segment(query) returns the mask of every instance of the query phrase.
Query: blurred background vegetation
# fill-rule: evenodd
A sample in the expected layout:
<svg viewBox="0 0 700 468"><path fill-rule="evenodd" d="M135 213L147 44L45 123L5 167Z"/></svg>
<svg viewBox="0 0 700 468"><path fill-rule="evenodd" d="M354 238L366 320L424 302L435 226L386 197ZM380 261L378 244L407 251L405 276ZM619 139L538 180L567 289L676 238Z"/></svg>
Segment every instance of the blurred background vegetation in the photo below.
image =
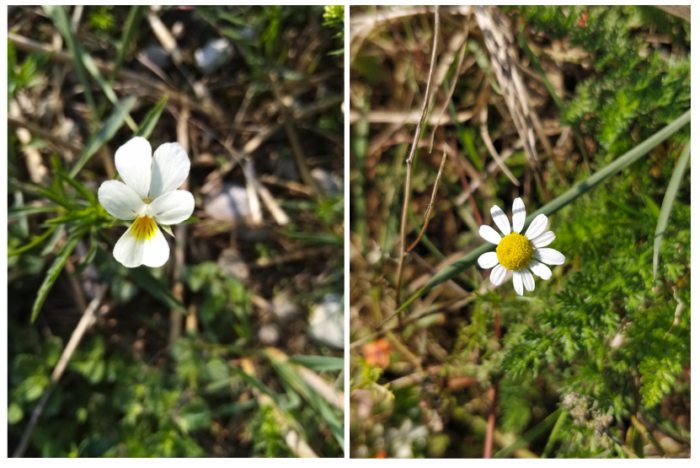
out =
<svg viewBox="0 0 700 468"><path fill-rule="evenodd" d="M557 238L551 246L565 254L566 261L547 282L537 278L534 292L519 297L509 281L494 289L485 271L473 266L413 302L404 313L402 327L395 318L383 324L396 308L395 290L401 209L407 156L425 95L435 32L432 7L353 7L350 12L351 102L351 339L351 457L560 457L686 457L690 455L690 174L686 169L690 130L689 124L632 165L548 218ZM448 155L427 233L407 258L402 277L402 303L436 274L484 243L478 234L479 224L491 224L489 209L497 203L510 217L512 201L520 195L530 214L647 139L690 109L690 25L682 10L670 13L655 7L522 6L488 10L497 27L488 33L512 38L501 57L508 55L525 85L540 161L531 166L503 96L474 7L457 6L440 8L441 28L435 77L436 98L423 128L413 174L406 242L412 243L420 231L444 150ZM658 250L660 264L654 281L655 234L660 219L669 221ZM458 76L453 94L447 99L454 76ZM502 158L507 175L491 154ZM439 123L433 146L430 134Z"/></svg>
<svg viewBox="0 0 700 468"><path fill-rule="evenodd" d="M8 210L9 454L32 456L173 456L322 456L343 456L343 113L343 7L173 7L53 7L9 7L8 76ZM99 184L115 177L114 151L136 134L147 137L154 151L161 143L179 141L187 150L192 163L188 186L197 201L194 217L176 229L169 262L161 269L125 269L112 258L112 248L125 225L109 217L94 199ZM80 340L72 353L67 345L72 334ZM68 366L58 362L67 347Z"/></svg>

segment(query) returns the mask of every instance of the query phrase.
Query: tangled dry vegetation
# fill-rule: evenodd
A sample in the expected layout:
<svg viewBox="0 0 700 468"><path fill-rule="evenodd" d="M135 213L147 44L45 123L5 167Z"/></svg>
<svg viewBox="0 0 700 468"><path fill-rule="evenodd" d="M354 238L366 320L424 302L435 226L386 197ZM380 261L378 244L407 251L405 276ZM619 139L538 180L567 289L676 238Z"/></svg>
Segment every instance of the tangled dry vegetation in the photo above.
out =
<svg viewBox="0 0 700 468"><path fill-rule="evenodd" d="M689 25L680 18L650 7L514 7L506 10L465 6L440 7L437 23L432 7L352 7L350 16L351 230L350 334L351 362L351 457L480 457L687 456L689 452L689 312L680 312L689 302L689 181L686 173L674 208L679 224L666 254L669 267L662 286L651 293L651 240L663 197L689 129L654 150L651 157L549 219L557 231L555 247L566 253L567 264L556 268L550 281L537 280L535 292L515 298L510 281L496 289L488 280L488 272L473 266L415 300L396 318L393 312L437 274L482 244L478 226L492 223L488 209L498 203L510 217L511 201L522 196L529 213L546 204L689 109ZM610 236L638 249L622 254L601 239L603 228L613 217L619 224ZM632 321L659 337L658 344L621 338ZM663 356L674 362L672 372L660 378L665 384L636 372L663 372ZM653 309L660 319L644 324L633 313ZM640 364L646 345L660 356L653 365ZM575 396L584 409L570 418L566 403ZM405 177L412 143L417 142L412 178ZM601 279L604 263L630 267L609 267L619 280ZM587 303L568 304L593 290L601 292ZM409 184L404 237L402 226L405 181ZM660 338L678 332L674 352ZM410 251L401 267L401 251ZM630 296L645 298L627 305ZM630 279L641 270L643 278Z"/></svg>

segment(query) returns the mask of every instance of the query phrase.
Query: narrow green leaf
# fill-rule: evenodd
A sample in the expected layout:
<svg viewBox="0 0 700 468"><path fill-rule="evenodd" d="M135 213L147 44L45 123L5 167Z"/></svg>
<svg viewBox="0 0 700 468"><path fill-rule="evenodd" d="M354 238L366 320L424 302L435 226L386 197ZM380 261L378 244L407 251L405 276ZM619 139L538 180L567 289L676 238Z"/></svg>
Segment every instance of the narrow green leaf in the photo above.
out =
<svg viewBox="0 0 700 468"><path fill-rule="evenodd" d="M82 57L83 53L75 37L72 33L65 8L60 5L48 5L42 7L49 16L57 29L67 43L74 60L74 67L78 78L84 89L86 100L92 114L96 117L98 115L93 97L91 92L89 83L83 67L83 62Z"/></svg>
<svg viewBox="0 0 700 468"><path fill-rule="evenodd" d="M80 274L91 264L95 257L97 251L98 243L97 234L93 231L90 236L90 246L85 258L83 262L79 266L76 270L75 274L78 275Z"/></svg>
<svg viewBox="0 0 700 468"><path fill-rule="evenodd" d="M659 254L661 242L671 213L671 209L679 188L686 167L690 158L690 139L685 144L680 158L672 175L671 180L666 191L660 212L657 225L654 236L653 255L653 274L654 282L656 281L659 259Z"/></svg>
<svg viewBox="0 0 700 468"><path fill-rule="evenodd" d="M110 83L104 79L92 57L87 53L78 45L81 59L85 68L102 89L104 93L111 103L118 106L119 100ZM136 130L136 124L128 113L127 113L124 119L132 130Z"/></svg>
<svg viewBox="0 0 700 468"><path fill-rule="evenodd" d="M110 83L114 82L123 63L129 45L143 17L145 6L141 5L135 5L131 7L122 35L121 39L117 47L117 54L112 71L109 78Z"/></svg>
<svg viewBox="0 0 700 468"><path fill-rule="evenodd" d="M57 172L56 175L62 180L70 185L84 197L91 205L96 206L98 202L94 194L79 182L62 172Z"/></svg>
<svg viewBox="0 0 700 468"><path fill-rule="evenodd" d="M656 146L664 141L690 122L690 109L673 122L614 161L598 171L593 175L536 211L530 214L526 219L525 230L535 217L540 214L550 216L591 190L605 180L621 171L644 156ZM387 320L402 311L418 298L435 287L453 278L462 272L474 265L482 254L494 250L496 246L489 243L484 243L438 273L422 288L415 293L399 308Z"/></svg>
<svg viewBox="0 0 700 468"><path fill-rule="evenodd" d="M53 285L57 279L67 260L73 251L79 240L82 235L82 232L77 232L70 237L57 256L47 273L43 283L39 289L37 296L32 309L31 322L34 322L48 295Z"/></svg>
<svg viewBox="0 0 700 468"><path fill-rule="evenodd" d="M50 254L54 249L56 245L64 234L66 227L65 225L61 225L57 227L57 228L42 250L40 255L44 256Z"/></svg>
<svg viewBox="0 0 700 468"><path fill-rule="evenodd" d="M283 361L276 359L272 355L268 354L274 369L277 371L278 375L294 388L324 420L330 429L340 446L344 447L344 433L342 420L330 406L319 394L306 384L306 383L293 368Z"/></svg>
<svg viewBox="0 0 700 468"><path fill-rule="evenodd" d="M75 208L68 201L49 190L44 188L36 188L36 194L41 195L69 210L73 210Z"/></svg>
<svg viewBox="0 0 700 468"><path fill-rule="evenodd" d="M494 454L493 458L505 458L511 456L513 452L527 443L531 442L537 438L548 429L556 423L562 410L560 407L552 413L546 418L528 431L520 437L513 443Z"/></svg>
<svg viewBox="0 0 700 468"><path fill-rule="evenodd" d="M134 136L139 136L148 139L156 125L168 101L168 97L164 95L148 113L134 134Z"/></svg>
<svg viewBox="0 0 700 468"><path fill-rule="evenodd" d="M568 411L561 411L554 427L549 435L547 443L543 452L541 458L547 458L552 449L553 449L560 431L568 415Z"/></svg>
<svg viewBox="0 0 700 468"><path fill-rule="evenodd" d="M342 358L325 356L312 356L300 355L298 356L290 356L288 360L292 363L298 364L317 372L326 371L335 371L344 369L344 359Z"/></svg>
<svg viewBox="0 0 700 468"><path fill-rule="evenodd" d="M45 206L31 206L19 208L15 208L8 210L8 219L10 219L21 216L27 216L35 214L52 212L56 212L62 209L60 206L52 205L47 205Z"/></svg>
<svg viewBox="0 0 700 468"><path fill-rule="evenodd" d="M171 291L155 278L151 274L146 267L140 267L136 268L130 268L129 273L135 281L138 286L146 291L154 298L169 308L177 310L183 314L187 314L186 309L182 302L175 298Z"/></svg>
<svg viewBox="0 0 700 468"><path fill-rule="evenodd" d="M106 143L111 140L116 133L121 127L125 117L134 105L138 97L132 96L117 104L113 112L106 121L101 129L92 136L85 147L79 159L70 172L70 177L74 177L95 153Z"/></svg>
<svg viewBox="0 0 700 468"><path fill-rule="evenodd" d="M45 232L39 236L36 236L27 244L14 250L8 252L8 257L16 256L42 243L45 239L49 237L56 228L58 226L52 226Z"/></svg>

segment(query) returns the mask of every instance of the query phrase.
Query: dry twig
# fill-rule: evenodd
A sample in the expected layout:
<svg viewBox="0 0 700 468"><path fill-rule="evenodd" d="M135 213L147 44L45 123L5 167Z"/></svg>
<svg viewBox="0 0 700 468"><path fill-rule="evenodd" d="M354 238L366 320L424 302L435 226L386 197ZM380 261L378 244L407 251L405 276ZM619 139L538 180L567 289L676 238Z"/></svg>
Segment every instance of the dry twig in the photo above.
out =
<svg viewBox="0 0 700 468"><path fill-rule="evenodd" d="M437 47L440 31L440 22L439 7L436 5L434 16L434 35L431 62L421 116L420 120L416 127L412 146L406 164L406 177L400 231L400 253L398 266L397 268L395 293L396 309L400 304L400 293L401 275L405 259L406 245L406 228L411 195L411 183L414 158L418 147L418 143L423 124L427 115L428 105L430 98L430 89L431 89L437 54ZM401 319L401 314L399 314L399 322Z"/></svg>

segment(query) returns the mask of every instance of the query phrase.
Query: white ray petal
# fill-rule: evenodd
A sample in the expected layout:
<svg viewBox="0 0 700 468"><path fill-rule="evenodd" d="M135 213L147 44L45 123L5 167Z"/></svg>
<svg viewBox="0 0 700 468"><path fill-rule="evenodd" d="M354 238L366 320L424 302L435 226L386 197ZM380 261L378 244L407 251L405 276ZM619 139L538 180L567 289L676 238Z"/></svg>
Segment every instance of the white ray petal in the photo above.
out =
<svg viewBox="0 0 700 468"><path fill-rule="evenodd" d="M521 296L523 295L523 281L522 276L519 270L514 270L513 273L513 285L516 292L518 294Z"/></svg>
<svg viewBox="0 0 700 468"><path fill-rule="evenodd" d="M540 261L549 265L562 265L565 261L565 256L557 250L549 248L537 248L534 253L534 258Z"/></svg>
<svg viewBox="0 0 700 468"><path fill-rule="evenodd" d="M507 272L507 270L501 265L499 264L491 271L490 280L494 285L499 286L504 282Z"/></svg>
<svg viewBox="0 0 700 468"><path fill-rule="evenodd" d="M535 218L529 226L525 234L526 237L531 240L535 238L544 232L547 226L547 215L541 214Z"/></svg>
<svg viewBox="0 0 700 468"><path fill-rule="evenodd" d="M525 289L530 292L534 290L535 286L535 281L530 271L525 268L522 268L522 269L518 271L520 272Z"/></svg>
<svg viewBox="0 0 700 468"><path fill-rule="evenodd" d="M510 224L507 217L503 211L499 206L495 205L491 208L491 214L495 223L504 235L508 235L511 231Z"/></svg>
<svg viewBox="0 0 700 468"><path fill-rule="evenodd" d="M512 217L513 221L513 231L519 233L521 232L525 222L526 216L526 210L525 205L521 198L516 198L513 203L513 208L512 206L513 213Z"/></svg>
<svg viewBox="0 0 700 468"><path fill-rule="evenodd" d="M501 238L500 234L488 225L482 225L479 229L479 233L482 238L488 242L497 245L501 242Z"/></svg>
<svg viewBox="0 0 700 468"><path fill-rule="evenodd" d="M478 257L478 263L481 268L486 269L492 268L498 264L498 258L496 252L488 252Z"/></svg>
<svg viewBox="0 0 700 468"><path fill-rule="evenodd" d="M537 248L544 247L552 243L556 237L553 231L546 231L538 236L531 240L532 245Z"/></svg>
<svg viewBox="0 0 700 468"><path fill-rule="evenodd" d="M548 280L552 277L552 272L550 268L544 264L539 262L533 259L528 266L532 271L536 275L544 280Z"/></svg>

